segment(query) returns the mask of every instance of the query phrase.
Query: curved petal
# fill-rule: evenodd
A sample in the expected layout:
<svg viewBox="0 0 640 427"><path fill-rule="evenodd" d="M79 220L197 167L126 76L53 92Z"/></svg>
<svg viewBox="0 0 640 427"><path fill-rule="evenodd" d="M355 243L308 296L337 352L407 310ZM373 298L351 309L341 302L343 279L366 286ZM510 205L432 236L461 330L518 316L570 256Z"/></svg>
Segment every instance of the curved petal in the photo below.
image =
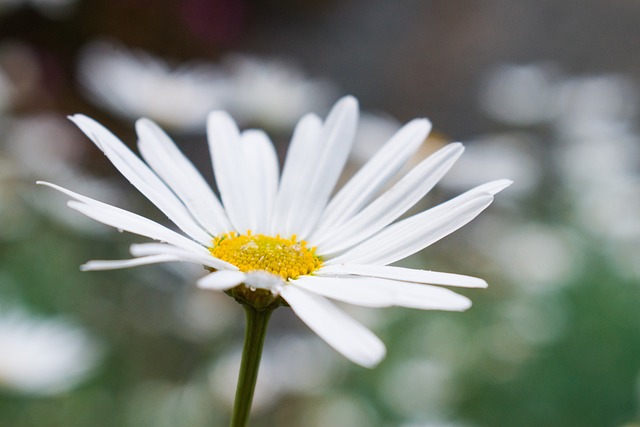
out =
<svg viewBox="0 0 640 427"><path fill-rule="evenodd" d="M151 256L122 260L92 260L80 266L80 271L91 271L108 270L121 269L145 265L176 261L182 261L182 259L169 255L155 255Z"/></svg>
<svg viewBox="0 0 640 427"><path fill-rule="evenodd" d="M226 112L216 111L209 114L207 125L207 131L215 178L224 207L236 232L244 233L256 227L250 220L246 195L253 190L250 185L250 181L245 173L244 154L240 139L240 133L234 121Z"/></svg>
<svg viewBox="0 0 640 427"><path fill-rule="evenodd" d="M280 234L284 236L289 236L296 233L289 218L296 206L295 201L300 199L308 189L307 184L313 171L313 160L318 158L321 148L319 136L322 128L322 120L314 114L307 114L296 124L283 168L282 175L275 202L271 227L271 235Z"/></svg>
<svg viewBox="0 0 640 427"><path fill-rule="evenodd" d="M316 275L329 277L336 276L352 275L390 279L398 281L403 281L439 285L472 288L486 288L488 285L486 281L480 278L457 274L392 266L343 264L341 265L332 265L326 266L315 272Z"/></svg>
<svg viewBox="0 0 640 427"><path fill-rule="evenodd" d="M230 289L242 283L245 279L245 273L239 271L221 270L210 273L197 281L197 286L201 288L206 289L222 291Z"/></svg>
<svg viewBox="0 0 640 427"><path fill-rule="evenodd" d="M337 193L328 204L321 220L313 236L322 236L332 229L342 224L349 219L364 206L383 185L398 172L398 171L415 152L425 140L431 128L431 123L426 119L415 119L398 130L393 136ZM310 237L309 240L316 241L315 237Z"/></svg>
<svg viewBox="0 0 640 427"><path fill-rule="evenodd" d="M264 132L257 130L249 130L242 133L241 140L245 161L245 172L249 186L250 193L245 194L248 214L251 218L251 223L256 225L251 230L257 233L269 233L273 207L277 191L279 170L278 159L273 144Z"/></svg>
<svg viewBox="0 0 640 427"><path fill-rule="evenodd" d="M374 236L335 258L326 261L326 265L341 264L371 264L386 265L407 257L421 250L458 229L469 222L493 202L493 196L488 193L479 193L470 198L460 196L434 208L413 216L389 226Z"/></svg>
<svg viewBox="0 0 640 427"><path fill-rule="evenodd" d="M370 307L384 307L397 306L429 310L437 310L460 311L465 310L472 305L469 299L448 289L430 285L399 281L370 277L316 277L306 276L291 283L313 293L352 304Z"/></svg>
<svg viewBox="0 0 640 427"><path fill-rule="evenodd" d="M314 245L318 246L319 253L326 254L335 253L346 249L373 235L398 218L429 192L450 168L465 150L461 143L454 143L446 146L430 156L413 169L402 179L390 189L341 226L329 231L317 241L313 241Z"/></svg>
<svg viewBox="0 0 640 427"><path fill-rule="evenodd" d="M336 350L354 363L370 368L376 366L384 357L386 353L385 347L381 340L365 327L356 321L323 297L310 293L295 286L284 286L280 294L287 302L298 316L304 322L320 337Z"/></svg>
<svg viewBox="0 0 640 427"><path fill-rule="evenodd" d="M293 196L287 217L287 227L301 239L305 239L316 225L344 166L353 143L358 114L358 105L356 99L350 96L342 99L338 102L329 114L322 128L316 144L321 144L319 154L313 157L308 156L304 165L309 171L306 175L308 181L301 181L298 185L298 189L304 190Z"/></svg>
<svg viewBox="0 0 640 427"><path fill-rule="evenodd" d="M389 307L394 305L394 295L391 290L380 287L371 286L369 280L365 283L362 278L302 276L295 280L291 280L290 283L307 291L333 299L355 305L370 307Z"/></svg>
<svg viewBox="0 0 640 427"><path fill-rule="evenodd" d="M67 203L70 207L95 220L118 229L126 231L153 239L169 243L181 248L198 253L209 253L203 246L153 221L131 212L103 203L48 182L38 181L37 184L49 186L79 201L79 202L72 201Z"/></svg>
<svg viewBox="0 0 640 427"><path fill-rule="evenodd" d="M236 266L214 257L210 254L196 253L179 248L168 244L156 243L145 243L143 244L135 244L131 245L130 250L131 254L137 257L143 256L162 255L169 255L184 261L200 264L204 266L216 269L237 270Z"/></svg>
<svg viewBox="0 0 640 427"><path fill-rule="evenodd" d="M185 205L199 223L212 235L216 235L231 231L231 226L224 210L215 194L200 173L162 129L149 119L141 119L136 122L136 128L139 140L138 145L142 157L175 193Z"/></svg>
<svg viewBox="0 0 640 427"><path fill-rule="evenodd" d="M137 156L114 135L108 130L94 120L82 115L76 115L70 118L102 151L123 176L183 231L197 241L205 245L210 242L211 236L197 223L183 204L156 174Z"/></svg>

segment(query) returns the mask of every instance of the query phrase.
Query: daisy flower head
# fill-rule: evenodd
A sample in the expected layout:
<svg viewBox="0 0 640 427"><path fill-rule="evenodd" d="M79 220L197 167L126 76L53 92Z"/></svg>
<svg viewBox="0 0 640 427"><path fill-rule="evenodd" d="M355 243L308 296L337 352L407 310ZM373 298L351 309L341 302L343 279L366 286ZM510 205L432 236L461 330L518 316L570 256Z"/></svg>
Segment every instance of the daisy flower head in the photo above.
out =
<svg viewBox="0 0 640 427"><path fill-rule="evenodd" d="M43 183L74 198L67 205L81 213L107 225L158 241L131 245L132 259L91 261L82 266L83 270L115 269L172 261L184 261L204 265L210 272L197 282L201 288L227 292L239 301L264 311L286 304L320 337L351 361L372 368L383 358L387 350L379 338L336 306L331 300L369 307L401 306L410 308L461 311L472 305L468 298L436 285L485 288L485 280L469 276L399 267L390 265L419 251L465 225L492 203L494 195L512 182L500 180L481 185L445 203L403 219L398 219L434 186L464 151L460 143L449 144L427 158L389 187L385 188L425 139L432 126L427 119L416 119L403 126L339 191L332 193L349 155L358 120L357 99L348 96L338 101L324 121L310 113L297 122L281 173L274 146L265 133L259 130L240 131L230 115L218 110L209 114L206 130L219 197L167 135L151 121L141 118L136 124L141 159L109 131L88 117L77 115L70 118L98 146L121 173L177 226L177 232L146 218L49 183Z"/></svg>

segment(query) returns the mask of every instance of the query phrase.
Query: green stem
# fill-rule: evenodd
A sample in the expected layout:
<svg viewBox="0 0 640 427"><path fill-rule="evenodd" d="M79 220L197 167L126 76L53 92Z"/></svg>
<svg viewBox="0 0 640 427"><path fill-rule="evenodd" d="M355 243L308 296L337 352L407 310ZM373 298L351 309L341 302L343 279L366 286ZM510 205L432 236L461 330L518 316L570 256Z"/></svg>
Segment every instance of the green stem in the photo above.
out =
<svg viewBox="0 0 640 427"><path fill-rule="evenodd" d="M244 305L246 316L246 323L244 343L241 364L235 398L233 413L231 421L231 427L246 427L248 422L253 397L255 388L268 321L273 310L272 309L258 310L248 305Z"/></svg>

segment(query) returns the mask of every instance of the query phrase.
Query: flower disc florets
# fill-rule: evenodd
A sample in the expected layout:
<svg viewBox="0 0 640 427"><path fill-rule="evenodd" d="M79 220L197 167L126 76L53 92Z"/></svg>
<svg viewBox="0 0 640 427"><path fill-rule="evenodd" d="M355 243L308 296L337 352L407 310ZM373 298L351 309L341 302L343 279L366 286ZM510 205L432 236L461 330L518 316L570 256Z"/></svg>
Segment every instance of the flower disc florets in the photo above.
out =
<svg viewBox="0 0 640 427"><path fill-rule="evenodd" d="M267 274L278 276L284 281L313 273L320 268L322 261L320 257L315 254L315 247L308 248L306 241L298 241L295 235L287 239L279 236L271 236L260 234L253 235L249 230L245 235L234 232L222 234L213 239L213 243L209 250L213 256L236 266L240 271L248 273ZM244 286L236 286L226 292L240 303L246 304L260 310L273 309L279 306L287 304L275 289L259 289L246 282Z"/></svg>
<svg viewBox="0 0 640 427"><path fill-rule="evenodd" d="M274 237L261 234L254 235L249 231L245 234L240 234L235 232L223 234L214 238L212 247L209 249L213 256L236 266L242 272L265 271L281 277L285 280L294 279L302 275L311 274L321 266L321 260L315 253L315 247L308 249L306 241L297 241L295 234L289 238L283 238L278 235Z"/></svg>

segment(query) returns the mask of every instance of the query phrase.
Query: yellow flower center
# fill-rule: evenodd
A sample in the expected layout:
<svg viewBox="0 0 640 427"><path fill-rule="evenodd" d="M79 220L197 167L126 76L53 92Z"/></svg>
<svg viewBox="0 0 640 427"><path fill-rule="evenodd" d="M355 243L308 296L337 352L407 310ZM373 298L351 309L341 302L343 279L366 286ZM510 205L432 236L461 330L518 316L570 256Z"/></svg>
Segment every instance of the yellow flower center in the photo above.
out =
<svg viewBox="0 0 640 427"><path fill-rule="evenodd" d="M288 239L283 238L278 235L274 237L261 234L254 235L249 231L245 234L240 234L233 232L220 235L213 239L213 245L209 249L212 255L219 259L226 261L238 267L240 271L249 272L258 270L265 271L281 276L285 280L294 279L302 275L310 274L320 268L322 261L315 253L316 247L308 248L306 241L297 241L295 234Z"/></svg>

